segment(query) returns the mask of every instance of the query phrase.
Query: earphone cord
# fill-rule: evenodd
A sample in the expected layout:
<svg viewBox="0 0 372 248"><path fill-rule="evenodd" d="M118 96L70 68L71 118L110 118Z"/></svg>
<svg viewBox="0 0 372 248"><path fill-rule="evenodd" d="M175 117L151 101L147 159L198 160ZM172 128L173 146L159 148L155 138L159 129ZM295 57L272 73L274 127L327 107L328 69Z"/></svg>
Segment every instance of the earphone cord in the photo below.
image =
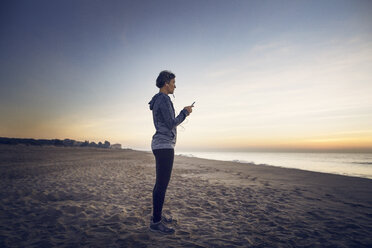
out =
<svg viewBox="0 0 372 248"><path fill-rule="evenodd" d="M187 124L188 123L188 119L186 117L185 121L187 121L183 123L183 124ZM183 128L182 131L186 129L184 128L186 127L182 126L182 124L179 124L179 126L181 126ZM172 93L173 97L174 98L175 98L174 93ZM177 113L179 112L175 110L176 114Z"/></svg>

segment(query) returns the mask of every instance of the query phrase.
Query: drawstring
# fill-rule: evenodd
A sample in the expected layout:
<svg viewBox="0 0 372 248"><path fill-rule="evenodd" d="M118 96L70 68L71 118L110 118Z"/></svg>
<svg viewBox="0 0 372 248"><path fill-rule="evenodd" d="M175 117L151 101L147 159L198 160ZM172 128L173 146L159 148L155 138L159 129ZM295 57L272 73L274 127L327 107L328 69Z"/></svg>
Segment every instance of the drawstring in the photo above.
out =
<svg viewBox="0 0 372 248"><path fill-rule="evenodd" d="M184 125L183 127L182 124L180 124L178 125L184 129L181 129L181 131L184 131L185 129ZM185 118L185 120L183 124L187 124L188 122L188 118ZM175 111L174 107L173 109L176 115L178 112L179 111ZM172 93L173 97L174 98L175 98L174 93Z"/></svg>

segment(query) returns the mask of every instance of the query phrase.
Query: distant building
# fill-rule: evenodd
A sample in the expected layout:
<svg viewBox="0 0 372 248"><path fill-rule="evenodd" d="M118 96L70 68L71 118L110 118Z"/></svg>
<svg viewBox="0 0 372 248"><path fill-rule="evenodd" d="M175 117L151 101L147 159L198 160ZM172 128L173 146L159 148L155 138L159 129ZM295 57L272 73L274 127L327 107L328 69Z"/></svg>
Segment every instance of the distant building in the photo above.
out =
<svg viewBox="0 0 372 248"><path fill-rule="evenodd" d="M83 143L84 142L78 141L74 141L73 144L73 146L81 146Z"/></svg>
<svg viewBox="0 0 372 248"><path fill-rule="evenodd" d="M71 139L64 139L62 142L64 146L73 146L76 141Z"/></svg>
<svg viewBox="0 0 372 248"><path fill-rule="evenodd" d="M90 142L87 140L83 141L85 142L78 141L71 139L63 139L65 140L55 139L50 140L46 139L42 139L22 138L14 138L0 137L0 144L15 145L19 144L30 145L42 146L44 145L48 146L52 145L62 147L62 146L67 147L93 147L106 148L110 148L110 142L106 140L105 141L104 143L100 142L97 144L94 142ZM111 148L117 149L121 149L121 145L119 144L114 144Z"/></svg>
<svg viewBox="0 0 372 248"><path fill-rule="evenodd" d="M109 147L112 149L121 149L121 144L114 144Z"/></svg>

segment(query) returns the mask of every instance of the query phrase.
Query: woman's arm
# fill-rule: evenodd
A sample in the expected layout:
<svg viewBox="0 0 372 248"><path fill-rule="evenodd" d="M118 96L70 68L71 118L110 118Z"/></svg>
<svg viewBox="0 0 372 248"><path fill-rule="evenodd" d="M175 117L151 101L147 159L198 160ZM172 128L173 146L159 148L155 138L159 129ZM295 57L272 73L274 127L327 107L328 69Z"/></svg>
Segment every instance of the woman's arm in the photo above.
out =
<svg viewBox="0 0 372 248"><path fill-rule="evenodd" d="M161 100L160 106L160 110L163 117L166 125L170 130L174 127L178 125L183 122L188 114L188 111L185 109L182 110L176 118L173 117L173 113L171 109L173 107L169 104L171 104L164 96Z"/></svg>

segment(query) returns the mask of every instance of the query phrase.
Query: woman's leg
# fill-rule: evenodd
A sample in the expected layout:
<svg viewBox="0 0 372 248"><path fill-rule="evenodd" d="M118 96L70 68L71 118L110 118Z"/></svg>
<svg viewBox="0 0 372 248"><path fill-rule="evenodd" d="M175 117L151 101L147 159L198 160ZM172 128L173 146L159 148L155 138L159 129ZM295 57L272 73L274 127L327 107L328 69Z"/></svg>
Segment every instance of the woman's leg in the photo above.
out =
<svg viewBox="0 0 372 248"><path fill-rule="evenodd" d="M155 156L156 164L156 182L153 191L153 222L157 222L161 220L161 216L165 195L168 184L170 180L173 165L174 157L174 149L157 149L152 151Z"/></svg>

